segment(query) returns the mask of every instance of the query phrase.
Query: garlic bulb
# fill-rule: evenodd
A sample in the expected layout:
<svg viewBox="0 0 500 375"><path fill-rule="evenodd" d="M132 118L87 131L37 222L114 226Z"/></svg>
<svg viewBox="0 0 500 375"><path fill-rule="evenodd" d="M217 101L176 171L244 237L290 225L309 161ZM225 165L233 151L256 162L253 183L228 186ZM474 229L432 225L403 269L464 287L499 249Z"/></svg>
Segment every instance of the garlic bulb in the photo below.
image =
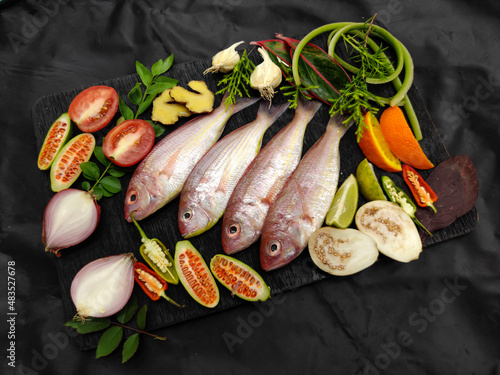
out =
<svg viewBox="0 0 500 375"><path fill-rule="evenodd" d="M97 259L87 264L76 275L71 284L70 292L72 300L77 310L78 315L82 318L89 317L93 317L97 318L108 317L120 311L127 303L132 293L134 285L134 280L133 269L135 258L132 253L124 253L122 254L109 256Z"/></svg>
<svg viewBox="0 0 500 375"><path fill-rule="evenodd" d="M258 89L262 97L270 102L274 95L275 91L274 89L278 87L282 80L282 74L281 70L277 65L273 63L268 54L263 48L259 48L258 51L263 56L264 61L255 68L250 77L250 84L253 88Z"/></svg>
<svg viewBox="0 0 500 375"><path fill-rule="evenodd" d="M219 72L226 73L234 69L240 59L239 55L235 48L241 44L245 41L240 41L221 51L216 54L212 59L212 66L204 71L204 74L211 73L215 73Z"/></svg>

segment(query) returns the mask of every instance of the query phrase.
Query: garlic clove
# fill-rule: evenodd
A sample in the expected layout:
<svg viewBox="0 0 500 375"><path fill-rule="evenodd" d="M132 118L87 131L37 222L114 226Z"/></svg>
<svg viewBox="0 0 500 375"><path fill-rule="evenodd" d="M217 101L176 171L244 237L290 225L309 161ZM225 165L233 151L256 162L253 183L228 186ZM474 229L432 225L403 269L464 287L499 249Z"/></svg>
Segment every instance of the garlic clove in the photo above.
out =
<svg viewBox="0 0 500 375"><path fill-rule="evenodd" d="M240 59L238 52L236 51L236 47L245 41L240 41L221 51L214 55L212 59L212 66L204 71L204 74L211 73L218 73L216 72L226 73L234 69Z"/></svg>
<svg viewBox="0 0 500 375"><path fill-rule="evenodd" d="M271 101L274 96L275 90L281 83L282 79L282 74L281 70L271 59L268 54L263 48L259 48L258 51L263 57L263 62L256 66L250 77L250 85L255 89L259 90L262 97L266 100Z"/></svg>

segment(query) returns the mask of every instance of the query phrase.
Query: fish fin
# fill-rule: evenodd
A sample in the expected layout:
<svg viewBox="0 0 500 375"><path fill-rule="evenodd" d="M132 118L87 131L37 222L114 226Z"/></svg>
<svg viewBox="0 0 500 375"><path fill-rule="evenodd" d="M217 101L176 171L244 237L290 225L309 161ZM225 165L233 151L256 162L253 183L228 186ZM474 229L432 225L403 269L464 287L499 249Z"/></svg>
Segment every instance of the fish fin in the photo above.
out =
<svg viewBox="0 0 500 375"><path fill-rule="evenodd" d="M264 116L267 117L267 121L271 124L275 122L287 109L291 103L288 101L280 105L272 105L265 102L261 102L259 108L257 115L257 118Z"/></svg>
<svg viewBox="0 0 500 375"><path fill-rule="evenodd" d="M245 97L238 97L237 96L235 104L230 104L228 108L229 109L231 110L233 114L238 112L250 106L260 100L260 97L253 97L249 98ZM222 101L220 105L222 106L226 106L225 101L227 97L227 92L224 96Z"/></svg>
<svg viewBox="0 0 500 375"><path fill-rule="evenodd" d="M179 155L182 150L182 148L178 148L172 155L169 160L168 164L165 167L160 173L160 175L166 176L169 180L174 172L174 168L177 162Z"/></svg>
<svg viewBox="0 0 500 375"><path fill-rule="evenodd" d="M332 116L328 122L327 127L331 127L338 128L339 134L339 138L341 138L353 124L354 123L353 119L346 124L345 122L348 117L344 115L341 115L337 113Z"/></svg>

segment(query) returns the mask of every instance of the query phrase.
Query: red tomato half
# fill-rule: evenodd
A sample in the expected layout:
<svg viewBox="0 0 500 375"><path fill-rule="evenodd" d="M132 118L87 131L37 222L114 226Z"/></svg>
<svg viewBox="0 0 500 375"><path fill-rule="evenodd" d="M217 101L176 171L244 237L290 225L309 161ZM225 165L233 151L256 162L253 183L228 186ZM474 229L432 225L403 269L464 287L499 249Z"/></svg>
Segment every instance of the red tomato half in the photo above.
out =
<svg viewBox="0 0 500 375"><path fill-rule="evenodd" d="M68 113L71 119L78 127L83 132L95 132L105 127L113 118L118 110L119 102L119 98L117 93L114 88L106 86L93 86L84 90L74 98L69 107Z"/></svg>
<svg viewBox="0 0 500 375"><path fill-rule="evenodd" d="M133 119L124 121L112 129L106 136L103 142L103 151L106 157L111 160L114 164L124 167L128 167L134 165L143 159L149 152L154 145L155 137L155 133L151 124L143 120L137 119Z"/></svg>

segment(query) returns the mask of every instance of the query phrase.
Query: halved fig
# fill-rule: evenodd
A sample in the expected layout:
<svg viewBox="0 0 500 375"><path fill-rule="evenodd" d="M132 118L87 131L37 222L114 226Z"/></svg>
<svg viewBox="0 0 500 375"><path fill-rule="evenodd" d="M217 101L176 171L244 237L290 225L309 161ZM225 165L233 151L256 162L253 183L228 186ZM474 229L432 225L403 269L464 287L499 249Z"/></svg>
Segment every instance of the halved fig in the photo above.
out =
<svg viewBox="0 0 500 375"><path fill-rule="evenodd" d="M40 170L46 170L50 168L57 154L71 137L72 131L72 124L68 113L64 113L57 119L56 119L47 132L46 136L39 153L37 165Z"/></svg>
<svg viewBox="0 0 500 375"><path fill-rule="evenodd" d="M355 229L348 228L344 229L329 227L322 227L314 232L310 238L308 246L310 255L317 267L326 272L338 276L347 276L362 271L375 263L378 258L379 252L375 241L369 236Z"/></svg>
<svg viewBox="0 0 500 375"><path fill-rule="evenodd" d="M245 300L252 301L264 301L268 299L270 295L270 289L262 277L256 271L246 264L232 257L221 254L217 254L211 259L210 268L212 272L218 281L231 291L232 295L235 295Z"/></svg>
<svg viewBox="0 0 500 375"><path fill-rule="evenodd" d="M219 303L219 291L216 283L208 267L200 253L196 249L189 241L185 240L177 242L175 250L174 262L177 273L182 284L194 300L200 304L208 308L213 308Z"/></svg>
<svg viewBox="0 0 500 375"><path fill-rule="evenodd" d="M95 147L95 139L93 135L88 133L83 133L76 136L69 141L57 155L51 167L50 174L51 184L51 188L55 193L68 188L76 181L82 171L80 165L81 163L89 161Z"/></svg>

